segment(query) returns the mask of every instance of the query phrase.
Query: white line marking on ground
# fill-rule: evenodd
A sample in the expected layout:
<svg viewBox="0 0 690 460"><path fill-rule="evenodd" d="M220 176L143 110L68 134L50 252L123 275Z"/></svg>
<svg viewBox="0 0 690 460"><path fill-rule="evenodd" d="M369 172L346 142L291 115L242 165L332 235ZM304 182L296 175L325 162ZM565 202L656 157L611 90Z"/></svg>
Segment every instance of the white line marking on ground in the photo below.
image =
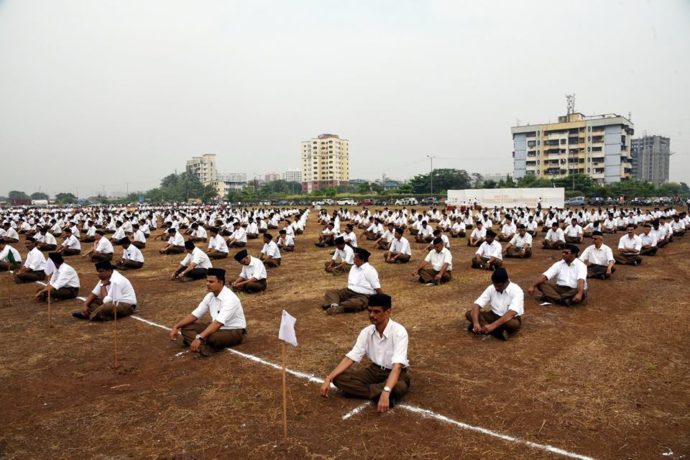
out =
<svg viewBox="0 0 690 460"><path fill-rule="evenodd" d="M593 460L592 457L585 456L573 453L553 446L536 443L500 433L484 428L467 424L436 413L432 411L408 404L404 403L398 405L399 408L431 418L471 431L477 432L507 441L522 444L534 448L562 455L566 457L582 460Z"/></svg>
<svg viewBox="0 0 690 460"><path fill-rule="evenodd" d="M455 420L427 409L404 403L397 406L402 409L444 422L459 428L480 433L506 441L521 444L536 449L545 451L580 460L594 460L593 457L581 455L549 445L536 443L500 433L495 431ZM282 370L282 366L265 360L259 357L232 349L226 347L226 350L230 352L250 360L278 370ZM314 375L296 371L286 368L286 372L296 377L304 379L314 383L322 384L324 380ZM171 328L140 317L135 315L131 315L132 318L158 328L169 331ZM345 420L360 412L369 404L363 403L341 418ZM44 283L37 281L36 283L46 285ZM330 387L334 388L333 383ZM82 297L77 298L84 300Z"/></svg>
<svg viewBox="0 0 690 460"><path fill-rule="evenodd" d="M359 413L363 410L368 406L371 404L367 403L362 403L349 412L342 416L342 420L346 420Z"/></svg>

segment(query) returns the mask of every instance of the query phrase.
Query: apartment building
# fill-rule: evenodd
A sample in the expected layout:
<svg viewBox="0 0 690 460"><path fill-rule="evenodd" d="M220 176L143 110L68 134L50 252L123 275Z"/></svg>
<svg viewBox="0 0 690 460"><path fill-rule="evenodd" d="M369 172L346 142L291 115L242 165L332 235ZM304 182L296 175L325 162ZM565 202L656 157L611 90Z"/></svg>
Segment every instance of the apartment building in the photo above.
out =
<svg viewBox="0 0 690 460"><path fill-rule="evenodd" d="M203 155L194 157L186 162L186 171L196 176L202 184L207 185L214 183L217 179L216 158L216 154L205 154Z"/></svg>
<svg viewBox="0 0 690 460"><path fill-rule="evenodd" d="M634 177L640 181L648 181L658 185L668 182L669 180L670 154L670 138L656 135L650 136L645 136L632 140L632 172Z"/></svg>
<svg viewBox="0 0 690 460"><path fill-rule="evenodd" d="M349 141L341 138L335 134L322 134L317 137L301 143L302 173L301 183L303 192L309 192L325 188L332 188L347 184L349 180Z"/></svg>
<svg viewBox="0 0 690 460"><path fill-rule="evenodd" d="M631 137L634 133L633 124L628 118L615 114L586 116L581 113L574 112L559 118L557 123L537 124L511 127L514 143L514 178L519 179L528 175L534 175L540 178L559 178L575 174L586 174L602 185L632 178L632 164Z"/></svg>

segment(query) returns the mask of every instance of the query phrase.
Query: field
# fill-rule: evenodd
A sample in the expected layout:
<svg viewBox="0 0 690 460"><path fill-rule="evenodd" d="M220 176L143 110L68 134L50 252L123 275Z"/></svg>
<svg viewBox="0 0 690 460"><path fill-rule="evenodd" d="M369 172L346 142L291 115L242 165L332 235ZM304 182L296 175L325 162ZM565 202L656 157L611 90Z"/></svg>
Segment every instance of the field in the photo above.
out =
<svg viewBox="0 0 690 460"><path fill-rule="evenodd" d="M0 273L0 346L4 352L0 355L0 458L431 458L563 458L573 456L613 459L688 458L690 454L690 307L688 297L690 277L690 235L677 241L637 267L620 267L610 281L590 280L589 301L578 307L543 306L528 296L522 331L506 342L467 333L464 313L489 282L489 273L468 268L472 252L463 239L453 239L454 279L445 286L425 287L409 275L424 253L422 245L413 244L413 262L387 266L369 241L361 244L372 251L371 263L379 270L383 290L394 297L393 317L410 333L411 390L401 405L381 416L370 405L332 393L328 399L318 396L319 384L302 376L288 375L289 443L282 443L281 371L245 355L280 364L280 346L277 335L282 308L297 318L298 348L288 348L288 368L322 379L350 349L360 329L369 324L366 313L327 316L320 307L326 289L346 286L346 276L333 276L322 271L331 251L313 246L320 228L313 213L305 234L297 237L297 252L285 254L282 267L270 270L267 292L242 296L250 336L236 350L246 355L222 351L209 358L198 358L170 340L165 329L132 317L118 321L121 355L121 367L113 368L113 324L81 322L70 316L80 303L72 300L53 304L53 328L48 328L47 306L31 301L36 285L13 285L7 273ZM167 280L183 256L159 256L160 241L148 241L145 269L125 273L136 287L140 305L137 317L167 328L191 311L205 293L204 282L175 283ZM510 277L524 289L561 254L536 248L530 260L506 260ZM81 273L82 297L96 284L95 269L84 257L66 259ZM230 258L214 265L227 269L231 280L240 266ZM258 255L261 240L249 240L250 253ZM605 242L615 248L619 235L606 235Z"/></svg>

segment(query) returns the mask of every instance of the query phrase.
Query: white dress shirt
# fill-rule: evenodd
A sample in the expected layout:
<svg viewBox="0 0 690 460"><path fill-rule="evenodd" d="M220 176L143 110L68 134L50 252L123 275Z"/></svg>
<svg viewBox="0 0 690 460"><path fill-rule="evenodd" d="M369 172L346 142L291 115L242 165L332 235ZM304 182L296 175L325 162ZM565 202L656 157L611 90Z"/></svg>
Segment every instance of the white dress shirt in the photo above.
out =
<svg viewBox="0 0 690 460"><path fill-rule="evenodd" d="M13 258L15 263L21 263L22 259L19 251L12 247L8 244L6 244L4 249L0 253L0 261L5 262L10 262L9 254L12 253Z"/></svg>
<svg viewBox="0 0 690 460"><path fill-rule="evenodd" d="M619 239L618 249L633 250L639 252L642 246L642 242L639 236L635 235L631 238L626 234Z"/></svg>
<svg viewBox="0 0 690 460"><path fill-rule="evenodd" d="M493 257L497 259L502 260L502 247L498 241L494 240L490 245L487 240L481 244L475 254L483 258L489 258Z"/></svg>
<svg viewBox="0 0 690 460"><path fill-rule="evenodd" d="M614 257L612 251L610 247L604 244L598 249L593 243L585 249L579 257L581 261L586 262L597 265L608 266L609 263L614 261Z"/></svg>
<svg viewBox="0 0 690 460"><path fill-rule="evenodd" d="M46 266L46 261L45 257L41 251L37 248L33 248L27 255L26 262L25 260L24 267L25 267L32 271L37 271L44 270Z"/></svg>
<svg viewBox="0 0 690 460"><path fill-rule="evenodd" d="M229 251L227 244L224 238L219 234L217 234L209 239L208 248L210 249L214 249L220 252L228 253Z"/></svg>
<svg viewBox="0 0 690 460"><path fill-rule="evenodd" d="M186 267L193 263L196 264L196 268L200 268L207 269L212 268L212 264L207 254L202 250L197 247L195 247L192 252L187 254L184 259L180 263L181 265Z"/></svg>
<svg viewBox="0 0 690 460"><path fill-rule="evenodd" d="M378 274L375 268L367 262L359 266L353 265L349 272L348 279L348 289L361 294L371 295L376 293L376 289L380 289L380 284Z"/></svg>
<svg viewBox="0 0 690 460"><path fill-rule="evenodd" d="M424 260L426 262L430 264L435 271L440 272L444 264L448 264L446 271L452 271L452 254L447 248L443 247L441 251L437 253L436 249L432 249L427 255Z"/></svg>
<svg viewBox="0 0 690 460"><path fill-rule="evenodd" d="M394 238L389 249L389 252L396 253L401 253L405 255L411 255L411 249L409 241L405 237L401 237L400 240Z"/></svg>
<svg viewBox="0 0 690 460"><path fill-rule="evenodd" d="M58 269L51 274L50 285L55 289L66 287L80 288L80 281L77 272L69 265L63 262Z"/></svg>
<svg viewBox="0 0 690 460"><path fill-rule="evenodd" d="M361 331L352 350L345 356L354 361L359 363L365 354L371 362L377 365L388 369L392 369L394 364L401 364L404 368L409 365L407 354L409 338L406 329L401 325L390 318L381 336L377 331L375 325L369 325Z"/></svg>
<svg viewBox="0 0 690 460"><path fill-rule="evenodd" d="M62 244L62 246L66 247L67 249L76 250L81 250L81 245L79 241L75 236L71 234L69 237L65 238L65 239Z"/></svg>
<svg viewBox="0 0 690 460"><path fill-rule="evenodd" d="M332 257L332 261L337 261L338 257L343 262L352 265L354 264L354 253L353 249L349 246L345 244L343 250L336 248Z"/></svg>
<svg viewBox="0 0 690 460"><path fill-rule="evenodd" d="M112 254L114 251L113 247L111 243L108 239L103 236L102 236L98 242L97 241L95 251L100 253L103 254Z"/></svg>
<svg viewBox="0 0 690 460"><path fill-rule="evenodd" d="M515 234L509 243L515 248L522 249L526 246L531 247L533 239L532 235L526 232L524 236L522 236L518 233Z"/></svg>
<svg viewBox="0 0 690 460"><path fill-rule="evenodd" d="M191 314L199 320L208 312L211 316L212 320L222 324L221 330L246 329L246 322L242 306L240 300L237 295L224 285L217 297L211 292L207 293L195 310Z"/></svg>
<svg viewBox="0 0 690 460"><path fill-rule="evenodd" d="M264 245L261 251L261 253L265 254L265 255L273 258L274 259L280 259L281 257L280 251L277 245L274 241L270 240L268 243L264 243Z"/></svg>
<svg viewBox="0 0 690 460"><path fill-rule="evenodd" d="M122 275L118 271L113 270L109 284L106 288L107 292L107 296L103 299L103 303L112 303L121 302L136 306L137 300L136 295L133 287L129 280ZM99 281L91 293L99 297L103 286L102 281Z"/></svg>
<svg viewBox="0 0 690 460"><path fill-rule="evenodd" d="M524 295L523 291L517 284L510 282L506 288L500 293L496 290L493 284L487 287L480 296L473 302L482 308L489 304L491 309L497 316L502 316L510 310L515 312L517 317L524 314Z"/></svg>
<svg viewBox="0 0 690 460"><path fill-rule="evenodd" d="M249 265L243 265L239 276L244 279L247 280L254 277L257 281L263 279L267 279L267 274L265 266L261 260L250 255L250 261Z"/></svg>
<svg viewBox="0 0 690 460"><path fill-rule="evenodd" d="M144 256L138 248L131 243L127 248L123 250L122 259L134 261L144 263Z"/></svg>
<svg viewBox="0 0 690 460"><path fill-rule="evenodd" d="M549 280L555 280L557 285L566 286L573 288L577 288L577 282L581 279L585 281L585 289L587 289L587 283L586 279L587 275L587 267L581 260L576 258L569 266L563 259L553 264L547 271L543 273Z"/></svg>

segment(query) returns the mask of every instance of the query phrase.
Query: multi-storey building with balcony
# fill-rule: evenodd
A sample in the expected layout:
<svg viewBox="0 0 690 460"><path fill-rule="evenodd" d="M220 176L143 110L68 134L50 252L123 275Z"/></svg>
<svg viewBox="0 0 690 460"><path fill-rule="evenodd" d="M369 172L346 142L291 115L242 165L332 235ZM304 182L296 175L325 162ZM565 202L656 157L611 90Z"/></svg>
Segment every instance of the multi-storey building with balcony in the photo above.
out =
<svg viewBox="0 0 690 460"><path fill-rule="evenodd" d="M650 136L645 135L642 138L632 139L632 154L633 176L640 181L648 181L658 185L665 183L669 181L670 151L670 138L656 135Z"/></svg>
<svg viewBox="0 0 690 460"><path fill-rule="evenodd" d="M345 139L340 139L338 135L332 134L322 134L317 137L301 143L302 173L302 191L307 192L327 188L333 188L343 185L347 185L349 180L349 141Z"/></svg>
<svg viewBox="0 0 690 460"><path fill-rule="evenodd" d="M511 128L513 139L514 178L519 179L528 175L534 175L540 178L559 178L576 174L585 174L602 184L617 182L632 177L631 137L634 133L633 124L628 118L614 114L588 116L575 112L559 118L557 123L517 126Z"/></svg>
<svg viewBox="0 0 690 460"><path fill-rule="evenodd" d="M217 179L216 158L216 154L205 154L201 156L194 157L186 162L186 171L191 174L195 175L203 185L208 185L214 183Z"/></svg>

